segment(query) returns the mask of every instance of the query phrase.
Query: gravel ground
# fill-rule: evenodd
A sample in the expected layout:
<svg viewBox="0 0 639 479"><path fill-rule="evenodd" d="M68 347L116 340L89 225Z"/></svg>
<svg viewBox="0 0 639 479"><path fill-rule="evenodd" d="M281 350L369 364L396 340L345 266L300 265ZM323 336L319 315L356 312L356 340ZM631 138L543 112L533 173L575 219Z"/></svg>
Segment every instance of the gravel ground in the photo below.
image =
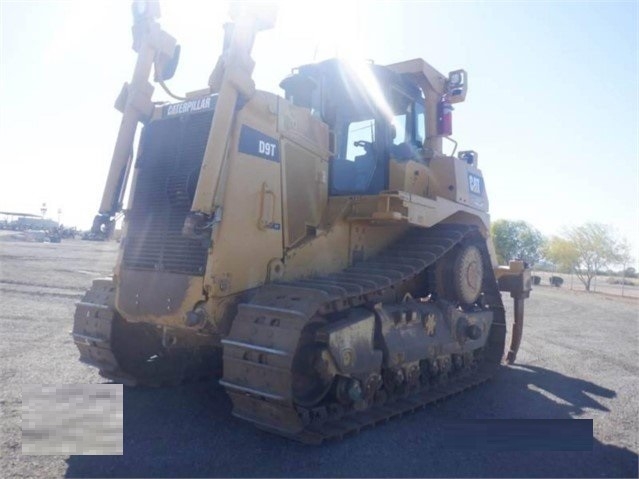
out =
<svg viewBox="0 0 639 479"><path fill-rule="evenodd" d="M110 273L117 253L117 244L79 241L45 244L0 241L0 390L1 420L0 470L3 477L149 477L153 476L304 477L637 477L638 427L638 301L539 287L528 302L524 339L516 367L504 367L494 380L447 401L340 442L332 442L319 447L304 446L259 431L233 418L224 391L212 381L170 389L124 389L124 456L21 456L21 385L105 383L95 370L77 361L77 353L70 337L74 305L93 278ZM463 419L593 419L594 437L592 452L451 450L444 442L447 423Z"/></svg>

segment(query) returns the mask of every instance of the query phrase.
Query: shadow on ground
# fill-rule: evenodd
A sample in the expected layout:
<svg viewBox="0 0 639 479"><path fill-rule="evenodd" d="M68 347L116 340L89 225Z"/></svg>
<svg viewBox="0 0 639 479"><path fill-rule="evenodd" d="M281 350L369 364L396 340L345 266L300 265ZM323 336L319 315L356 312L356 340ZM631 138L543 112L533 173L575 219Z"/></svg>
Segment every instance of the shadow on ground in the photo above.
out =
<svg viewBox="0 0 639 479"><path fill-rule="evenodd" d="M615 392L592 383L538 367L527 366L506 368L492 381L443 403L393 421L341 442L330 442L321 446L307 446L264 433L232 417L230 402L222 389L213 382L199 383L173 389L126 389L124 397L124 456L70 456L66 477L196 477L200 476L251 477L439 477L443 476L522 477L636 477L638 460L636 453L616 446L604 444L594 439L592 451L535 451L499 452L475 450L458 451L443 448L442 433L447 421L463 419L507 418L512 419L570 419L572 414L590 411L609 411L602 402L614 401Z"/></svg>

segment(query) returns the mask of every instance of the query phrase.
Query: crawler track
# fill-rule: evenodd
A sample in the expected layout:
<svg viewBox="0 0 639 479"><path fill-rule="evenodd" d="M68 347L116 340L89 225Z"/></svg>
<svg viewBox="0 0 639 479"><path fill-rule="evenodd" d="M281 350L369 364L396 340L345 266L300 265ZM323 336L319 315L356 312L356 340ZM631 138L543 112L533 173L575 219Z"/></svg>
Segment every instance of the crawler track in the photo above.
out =
<svg viewBox="0 0 639 479"><path fill-rule="evenodd" d="M233 402L233 414L267 430L308 443L319 443L327 439L340 438L453 395L487 380L500 364L504 349L505 333L504 310L483 239L474 227L458 225L439 225L433 228L414 230L379 255L336 274L288 283L269 284L260 288L250 303L240 305L229 336L224 341L224 375L222 381ZM294 371L296 352L306 325L315 318L325 318L332 313L377 303L391 291L423 274L450 250L460 243L477 245L483 252L485 277L483 284L484 302L494 313L494 319L487 342L480 355L447 374L423 380L415 387L393 393L387 391L377 396L373 404L364 410L347 408L336 402L322 402L318 407L305 408L295 404L292 393L295 379Z"/></svg>
<svg viewBox="0 0 639 479"><path fill-rule="evenodd" d="M224 373L221 382L233 401L233 414L263 429L307 443L320 443L325 440L344 437L441 400L481 383L490 378L500 364L504 349L505 325L503 306L483 239L474 227L462 225L439 225L433 228L413 230L379 255L336 274L288 283L272 283L259 288L249 303L240 304L229 336L222 341ZM390 293L422 275L456 245L473 243L480 247L484 257L484 302L494 313L494 319L486 345L480 355L445 374L424 379L416 386L396 392L381 390L363 411L334 402L324 401L313 407L302 407L293 401L294 362L304 329L310 322L358 307L367 307L387 298ZM125 323L114 310L114 288L111 278L95 280L92 287L78 304L74 320L73 337L80 351L82 361L99 368L102 376L127 385L151 385L175 384L187 379L212 373L219 365L219 356L186 350L167 351L162 348L159 330L148 325Z"/></svg>
<svg viewBox="0 0 639 479"><path fill-rule="evenodd" d="M111 278L102 278L94 280L91 288L76 306L72 336L80 352L80 360L99 369L102 376L127 385L135 385L139 382L131 375L123 371L113 351L113 324L116 314L114 309L115 289Z"/></svg>
<svg viewBox="0 0 639 479"><path fill-rule="evenodd" d="M165 348L162 343L162 330L152 325L126 322L114 310L115 288L111 278L95 279L91 288L77 305L74 319L73 338L80 352L80 360L85 363L97 367L103 377L130 386L137 385L155 387L166 385L176 385L182 382L221 374L221 355L219 349L206 344L196 344L179 348Z"/></svg>

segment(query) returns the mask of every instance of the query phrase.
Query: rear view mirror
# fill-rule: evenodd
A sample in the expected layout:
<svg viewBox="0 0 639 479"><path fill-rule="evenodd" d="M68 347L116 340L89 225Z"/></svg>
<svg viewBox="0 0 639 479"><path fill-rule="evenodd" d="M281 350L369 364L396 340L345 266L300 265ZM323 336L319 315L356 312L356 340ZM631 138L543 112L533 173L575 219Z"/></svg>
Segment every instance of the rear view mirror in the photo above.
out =
<svg viewBox="0 0 639 479"><path fill-rule="evenodd" d="M465 70L457 70L449 73L449 75L446 86L447 90L447 94L446 97L449 103L456 103L464 101L466 96L468 83L467 74Z"/></svg>
<svg viewBox="0 0 639 479"><path fill-rule="evenodd" d="M181 49L180 45L176 45L172 57L161 53L155 61L155 69L154 80L157 82L169 80L173 77L176 71L179 61Z"/></svg>

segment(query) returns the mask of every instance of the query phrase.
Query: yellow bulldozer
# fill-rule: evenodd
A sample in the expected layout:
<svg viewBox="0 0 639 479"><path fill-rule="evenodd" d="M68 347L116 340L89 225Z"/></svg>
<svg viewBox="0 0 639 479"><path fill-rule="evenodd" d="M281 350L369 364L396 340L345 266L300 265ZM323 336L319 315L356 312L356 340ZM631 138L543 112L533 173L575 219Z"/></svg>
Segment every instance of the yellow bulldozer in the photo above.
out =
<svg viewBox="0 0 639 479"><path fill-rule="evenodd" d="M530 271L521 260L499 267L490 237L487 189L474 150L445 155L441 143L451 137L451 105L465 100L469 78L463 69L444 76L420 58L383 66L371 63L355 64L336 59L300 66L281 82L284 97L254 88L251 52L257 32L274 26L275 16L271 10L234 4L224 34L224 48L206 86L175 102L153 102L150 75L164 88L176 69L180 50L175 39L160 28L157 2L134 3L133 47L138 56L131 82L125 83L115 104L123 115L94 232L111 232L117 215L124 212L122 237L113 277L95 280L75 311L73 334L82 361L99 368L101 376L128 385L157 386L215 374L233 402L233 415L274 433L309 443L338 438L441 399L482 382L495 373L504 359L506 320L500 291L508 291L514 299L513 335L505 361L514 362L521 338L524 300L531 290ZM144 125L134 155L134 140L138 124Z"/></svg>

